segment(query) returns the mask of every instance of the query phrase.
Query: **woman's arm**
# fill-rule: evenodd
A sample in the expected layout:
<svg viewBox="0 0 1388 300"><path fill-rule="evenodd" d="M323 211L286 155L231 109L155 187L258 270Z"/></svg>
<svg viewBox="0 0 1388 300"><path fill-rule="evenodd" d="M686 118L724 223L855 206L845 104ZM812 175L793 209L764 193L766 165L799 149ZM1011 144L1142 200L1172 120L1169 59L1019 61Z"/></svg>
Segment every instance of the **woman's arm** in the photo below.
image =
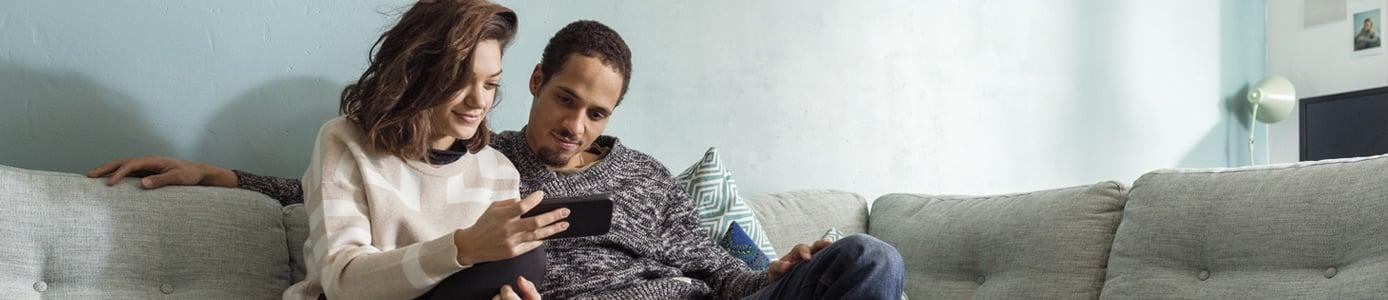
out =
<svg viewBox="0 0 1388 300"><path fill-rule="evenodd" d="M374 224L372 222L394 222L387 212L373 211L372 204L392 200L369 198L377 194L372 187L392 186L362 148L361 135L345 120L335 119L322 128L309 165L302 180L306 210L309 214L309 236L304 249L309 280L320 285L328 299L406 299L418 297L449 276L474 264L509 259L528 252L543 244L542 239L567 229L568 223L559 221L568 215L568 209L560 209L527 218L520 217L543 200L543 192L533 193L525 198L493 201L470 227L453 230L439 237L384 250L376 244L390 245L392 241L376 243L376 230L392 230L394 223ZM504 185L513 187L519 183L517 175L512 184ZM395 193L385 189L384 194Z"/></svg>
<svg viewBox="0 0 1388 300"><path fill-rule="evenodd" d="M313 151L311 162L302 180L306 210L309 214L309 234L304 253L310 280L315 280L329 299L408 299L420 296L449 275L465 268L459 261L454 232L434 239L392 249L382 249L375 246L367 189L369 179L358 162L349 145L352 138L340 130L335 130L331 123L324 126Z"/></svg>

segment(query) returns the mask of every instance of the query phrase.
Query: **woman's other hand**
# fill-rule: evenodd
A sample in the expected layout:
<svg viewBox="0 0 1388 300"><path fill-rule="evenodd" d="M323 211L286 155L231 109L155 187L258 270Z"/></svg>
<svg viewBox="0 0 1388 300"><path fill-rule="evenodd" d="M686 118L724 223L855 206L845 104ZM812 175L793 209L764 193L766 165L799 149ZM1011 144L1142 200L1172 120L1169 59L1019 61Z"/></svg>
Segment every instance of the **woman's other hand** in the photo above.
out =
<svg viewBox="0 0 1388 300"><path fill-rule="evenodd" d="M504 285L497 296L493 297L493 300L540 300L541 297L534 284L523 277L517 277L517 288L518 286L520 291L519 295L510 285Z"/></svg>

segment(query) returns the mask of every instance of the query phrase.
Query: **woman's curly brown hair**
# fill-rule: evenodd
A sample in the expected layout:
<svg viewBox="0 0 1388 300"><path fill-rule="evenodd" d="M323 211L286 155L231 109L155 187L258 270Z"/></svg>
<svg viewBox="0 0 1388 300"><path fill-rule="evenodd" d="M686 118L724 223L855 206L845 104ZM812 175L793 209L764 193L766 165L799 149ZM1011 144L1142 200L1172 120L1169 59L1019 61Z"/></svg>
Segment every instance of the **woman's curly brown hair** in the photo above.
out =
<svg viewBox="0 0 1388 300"><path fill-rule="evenodd" d="M378 151L384 151L408 160L426 158L430 145L429 139L440 134L433 129L430 110L447 102L460 92L465 81L471 79L472 54L476 45L485 40L498 40L504 49L511 42L517 31L517 16L511 9L483 0L443 0L436 3L417 3L402 15L398 23L380 36L373 46L368 68L355 83L347 86L341 95L340 110L343 115L365 133L367 146ZM475 135L467 141L468 152L477 152L489 143L492 134L484 118Z"/></svg>

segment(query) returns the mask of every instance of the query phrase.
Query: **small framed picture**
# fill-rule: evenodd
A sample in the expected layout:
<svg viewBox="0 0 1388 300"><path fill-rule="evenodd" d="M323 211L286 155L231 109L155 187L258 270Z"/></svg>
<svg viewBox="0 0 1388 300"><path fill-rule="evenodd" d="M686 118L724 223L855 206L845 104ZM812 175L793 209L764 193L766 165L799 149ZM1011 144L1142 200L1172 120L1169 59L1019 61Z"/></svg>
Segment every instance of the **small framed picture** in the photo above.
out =
<svg viewBox="0 0 1388 300"><path fill-rule="evenodd" d="M1379 54L1383 52L1383 39L1382 35L1383 21L1383 9L1380 1L1354 1L1348 6L1352 31L1352 36L1353 52L1360 55L1369 54Z"/></svg>

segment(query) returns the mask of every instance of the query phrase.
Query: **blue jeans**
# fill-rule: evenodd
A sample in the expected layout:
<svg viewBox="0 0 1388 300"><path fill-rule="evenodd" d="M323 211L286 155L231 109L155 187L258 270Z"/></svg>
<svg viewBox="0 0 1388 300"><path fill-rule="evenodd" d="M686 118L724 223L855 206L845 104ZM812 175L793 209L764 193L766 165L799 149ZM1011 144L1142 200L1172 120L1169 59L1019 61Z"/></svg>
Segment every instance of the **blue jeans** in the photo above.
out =
<svg viewBox="0 0 1388 300"><path fill-rule="evenodd" d="M812 256L811 261L800 263L770 285L743 299L748 300L793 299L900 299L904 285L905 272L903 260L896 248L871 236L859 234L846 237L836 242Z"/></svg>

